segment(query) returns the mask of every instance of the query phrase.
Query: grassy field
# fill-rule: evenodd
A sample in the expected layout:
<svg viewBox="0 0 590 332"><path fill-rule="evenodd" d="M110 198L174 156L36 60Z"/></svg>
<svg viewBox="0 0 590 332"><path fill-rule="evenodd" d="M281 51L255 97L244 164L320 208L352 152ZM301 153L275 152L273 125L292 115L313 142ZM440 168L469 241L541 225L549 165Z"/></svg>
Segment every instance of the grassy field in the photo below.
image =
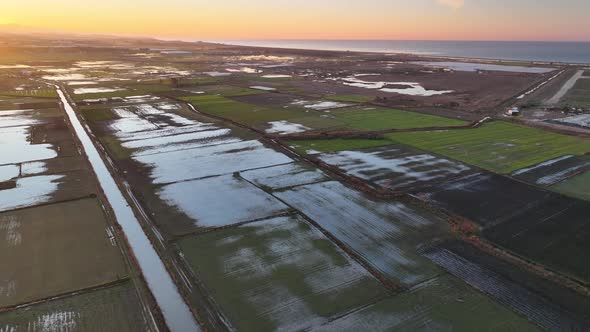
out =
<svg viewBox="0 0 590 332"><path fill-rule="evenodd" d="M57 98L58 96L55 90L53 89L40 89L38 90L24 90L20 91L16 90L10 91L0 91L0 96L28 97L49 98Z"/></svg>
<svg viewBox="0 0 590 332"><path fill-rule="evenodd" d="M389 140L380 140L358 139L327 139L323 140L306 140L288 141L289 145L295 148L295 150L301 153L306 153L309 151L316 151L323 152L336 151L360 149L393 144L393 142Z"/></svg>
<svg viewBox="0 0 590 332"><path fill-rule="evenodd" d="M550 189L564 194L570 196L590 201L590 170L580 175L570 178L551 187Z"/></svg>
<svg viewBox="0 0 590 332"><path fill-rule="evenodd" d="M200 96L182 97L181 99L191 103L200 111L209 114L229 119L244 124L253 126L259 129L263 129L267 127L267 123L272 121L285 120L301 124L313 129L334 127L343 125L341 121L329 118L321 117L321 114L294 109L288 109L276 107L264 107L257 105L236 101L222 96L214 95L202 95Z"/></svg>
<svg viewBox="0 0 590 332"><path fill-rule="evenodd" d="M489 123L477 129L400 133L385 135L394 141L413 146L424 150L431 151L477 166L499 173L507 173L567 154L582 154L590 151L590 141L583 139L549 132L504 122L497 122Z"/></svg>
<svg viewBox="0 0 590 332"><path fill-rule="evenodd" d="M458 126L468 124L464 121L436 116L384 108L360 107L356 108L347 108L333 112L337 118L345 122L347 126L354 129L365 130L402 129L413 128L418 128L442 126Z"/></svg>

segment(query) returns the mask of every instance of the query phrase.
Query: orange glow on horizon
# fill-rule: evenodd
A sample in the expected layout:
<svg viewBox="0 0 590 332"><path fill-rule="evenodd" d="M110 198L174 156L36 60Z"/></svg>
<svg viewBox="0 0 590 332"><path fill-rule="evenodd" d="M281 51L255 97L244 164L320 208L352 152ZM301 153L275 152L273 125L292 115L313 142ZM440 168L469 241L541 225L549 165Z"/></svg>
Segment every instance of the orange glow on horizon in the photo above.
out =
<svg viewBox="0 0 590 332"><path fill-rule="evenodd" d="M367 4L344 0L340 1L329 0L316 4L304 4L282 0L260 4L261 0L229 0L220 4L197 0L188 3L182 0L168 0L166 5L154 0L142 0L140 4L122 4L109 0L91 4L70 0L56 0L49 2L38 0L30 0L26 6L11 4L3 5L3 15L0 19L0 24L13 23L29 28L63 32L129 35L208 40L237 39L377 39L434 40L590 40L590 23L584 19L577 20L571 17L552 18L551 24L546 24L552 12L530 13L528 18L516 10L503 12L502 8L480 8L470 4L469 0L459 1L417 0L415 4L392 0L367 0ZM369 6L378 2L380 6Z"/></svg>

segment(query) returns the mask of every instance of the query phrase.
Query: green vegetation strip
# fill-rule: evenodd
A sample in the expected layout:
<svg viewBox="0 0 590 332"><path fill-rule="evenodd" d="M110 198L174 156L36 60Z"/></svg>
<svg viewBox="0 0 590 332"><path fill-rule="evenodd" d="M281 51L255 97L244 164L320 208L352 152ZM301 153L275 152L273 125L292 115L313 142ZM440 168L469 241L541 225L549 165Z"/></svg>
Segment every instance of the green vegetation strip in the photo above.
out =
<svg viewBox="0 0 590 332"><path fill-rule="evenodd" d="M567 154L579 155L590 151L590 140L568 136L504 122L492 122L481 127L472 129L419 132L396 133L385 135L391 140L433 152L499 173L509 173L522 168L533 165Z"/></svg>

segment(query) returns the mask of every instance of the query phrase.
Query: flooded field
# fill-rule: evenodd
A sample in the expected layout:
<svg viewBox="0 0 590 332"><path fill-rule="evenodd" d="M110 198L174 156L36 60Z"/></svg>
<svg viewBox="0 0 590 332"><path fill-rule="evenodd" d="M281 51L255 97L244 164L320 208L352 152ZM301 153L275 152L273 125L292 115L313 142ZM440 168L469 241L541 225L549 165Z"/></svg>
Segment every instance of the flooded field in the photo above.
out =
<svg viewBox="0 0 590 332"><path fill-rule="evenodd" d="M259 187L274 190L280 190L286 188L307 184L329 180L329 178L322 172L316 169L310 167L303 164L292 163L290 164L282 165L243 172L239 173L241 177L253 183Z"/></svg>
<svg viewBox="0 0 590 332"><path fill-rule="evenodd" d="M590 169L590 157L586 156L579 156L568 155L561 157L544 162L537 165L522 169L512 173L512 176L527 182L543 186L550 186L563 181L570 177Z"/></svg>
<svg viewBox="0 0 590 332"><path fill-rule="evenodd" d="M483 323L489 330L530 331L543 331L524 318L509 310L450 275L432 279L396 296L381 301L366 307L312 330L313 331L411 331L452 331L456 330L465 331L479 330Z"/></svg>
<svg viewBox="0 0 590 332"><path fill-rule="evenodd" d="M245 48L218 44L122 39L114 46L107 38L77 47L78 41L58 41L64 47L36 48L24 60L6 61L0 56L0 240L0 332L97 330L130 331L251 331L369 331L587 330L589 299L570 289L583 290L590 276L586 260L589 206L588 199L589 140L511 123L497 113L524 91L542 90L538 82L566 69L530 63L479 63L413 55ZM585 80L581 77L562 99L584 101ZM498 247L493 256L461 241ZM514 256L552 274L534 274ZM470 125L486 118L484 125Z"/></svg>
<svg viewBox="0 0 590 332"><path fill-rule="evenodd" d="M185 181L163 186L158 192L159 197L167 204L194 220L195 227L202 228L223 226L282 214L288 211L288 207L271 196L251 184L232 175L228 175L193 181Z"/></svg>
<svg viewBox="0 0 590 332"><path fill-rule="evenodd" d="M294 216L270 219L241 226L237 228L197 236L181 240L179 245L196 276L207 284L213 297L234 328L241 330L269 331L276 330L292 331L305 329L325 322L333 316L372 302L383 294L384 290L377 280L300 217ZM201 255L206 250L209 255Z"/></svg>
<svg viewBox="0 0 590 332"><path fill-rule="evenodd" d="M426 280L441 273L436 267L417 253L417 249L422 245L438 237L444 237L447 233L447 225L444 221L400 203L393 202L389 203L374 201L360 193L347 188L337 182L326 182L296 187L290 190L276 193L275 195L308 216L346 245L351 248L371 266L393 280L407 286Z"/></svg>
<svg viewBox="0 0 590 332"><path fill-rule="evenodd" d="M448 178L471 172L471 168L458 162L415 151L399 145L388 146L352 151L343 151L320 154L318 158L327 163L338 167L348 174L361 178L377 186L389 189L398 189L423 185L432 181L442 181Z"/></svg>

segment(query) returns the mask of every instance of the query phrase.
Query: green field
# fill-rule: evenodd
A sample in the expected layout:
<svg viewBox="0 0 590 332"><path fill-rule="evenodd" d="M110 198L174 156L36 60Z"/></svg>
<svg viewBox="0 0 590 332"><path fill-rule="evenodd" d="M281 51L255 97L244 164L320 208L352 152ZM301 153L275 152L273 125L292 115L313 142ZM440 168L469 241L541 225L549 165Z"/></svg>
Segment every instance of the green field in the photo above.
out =
<svg viewBox="0 0 590 332"><path fill-rule="evenodd" d="M557 184L551 187L550 189L564 194L570 196L590 201L590 170L580 175L575 176Z"/></svg>
<svg viewBox="0 0 590 332"><path fill-rule="evenodd" d="M262 129L266 127L268 122L282 120L286 120L305 125L310 128L326 128L330 127L341 126L342 122L329 118L322 117L320 113L314 112L307 112L295 109L288 109L276 107L269 108L247 103L236 101L222 96L214 95L200 95L180 98L192 104L200 111L209 114L225 118L247 125L253 126Z"/></svg>
<svg viewBox="0 0 590 332"><path fill-rule="evenodd" d="M38 90L24 90L20 91L16 90L8 91L0 91L0 96L5 96L24 97L28 97L51 98L56 98L58 97L57 92L53 89L40 89Z"/></svg>
<svg viewBox="0 0 590 332"><path fill-rule="evenodd" d="M321 152L361 149L366 148L394 144L392 141L388 140L350 139L320 139L316 140L304 140L288 141L289 145L295 148L295 150L301 153L306 153L313 150Z"/></svg>
<svg viewBox="0 0 590 332"><path fill-rule="evenodd" d="M505 122L498 121L486 124L480 128L460 130L453 130L422 132L414 132L387 134L386 136L394 141L430 151L486 169L500 173L509 173L522 168L536 164L567 154L579 155L590 151L590 141L565 135L558 134Z"/></svg>
<svg viewBox="0 0 590 332"><path fill-rule="evenodd" d="M364 130L405 129L444 126L459 126L467 124L464 120L451 119L438 116L428 115L385 108L361 107L355 107L353 108L347 108L333 112L336 117L346 123L348 127L355 129Z"/></svg>

